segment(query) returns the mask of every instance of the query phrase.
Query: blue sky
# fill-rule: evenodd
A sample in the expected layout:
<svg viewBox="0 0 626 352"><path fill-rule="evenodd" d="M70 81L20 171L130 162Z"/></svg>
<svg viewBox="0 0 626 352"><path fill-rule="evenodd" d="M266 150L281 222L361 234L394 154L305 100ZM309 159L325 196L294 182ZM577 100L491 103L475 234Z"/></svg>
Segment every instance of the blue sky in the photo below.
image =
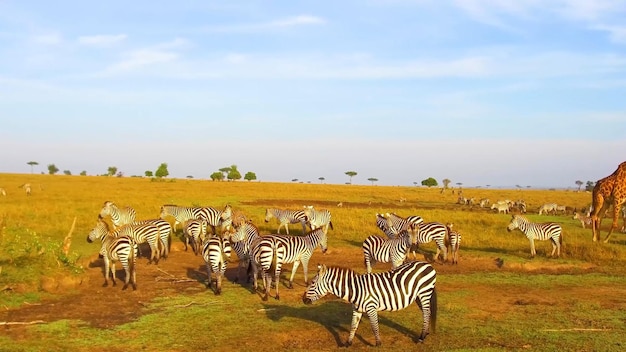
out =
<svg viewBox="0 0 626 352"><path fill-rule="evenodd" d="M575 180L594 181L611 173L626 157L626 0L527 0L253 1L4 1L0 2L0 172L30 173L29 161L37 161L36 172L47 172L48 163L73 173L103 174L111 165L128 175L142 175L165 161L172 177L206 178L219 168L235 164L242 173L253 170L260 181L299 181L346 183L345 171L357 171L352 183L369 184L368 178L375 177L380 185L411 185L429 177L471 186L576 187Z"/></svg>

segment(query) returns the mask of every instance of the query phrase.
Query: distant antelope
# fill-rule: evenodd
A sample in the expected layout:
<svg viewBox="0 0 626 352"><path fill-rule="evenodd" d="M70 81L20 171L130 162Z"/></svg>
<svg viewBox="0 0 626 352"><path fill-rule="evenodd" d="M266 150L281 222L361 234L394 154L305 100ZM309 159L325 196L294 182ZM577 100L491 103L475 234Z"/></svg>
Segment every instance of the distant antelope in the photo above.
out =
<svg viewBox="0 0 626 352"><path fill-rule="evenodd" d="M31 187L30 183L26 183L22 185L18 188L23 188L25 191L27 196L30 196L31 194Z"/></svg>
<svg viewBox="0 0 626 352"><path fill-rule="evenodd" d="M341 202L340 201L337 205L337 207L343 207L343 203Z"/></svg>
<svg viewBox="0 0 626 352"><path fill-rule="evenodd" d="M6 196L6 192L4 188L0 188L0 195L5 196Z"/></svg>
<svg viewBox="0 0 626 352"><path fill-rule="evenodd" d="M574 213L573 219L576 220L576 219L580 221L583 228L583 229L586 228L586 225L591 225L591 217L581 213L575 212Z"/></svg>

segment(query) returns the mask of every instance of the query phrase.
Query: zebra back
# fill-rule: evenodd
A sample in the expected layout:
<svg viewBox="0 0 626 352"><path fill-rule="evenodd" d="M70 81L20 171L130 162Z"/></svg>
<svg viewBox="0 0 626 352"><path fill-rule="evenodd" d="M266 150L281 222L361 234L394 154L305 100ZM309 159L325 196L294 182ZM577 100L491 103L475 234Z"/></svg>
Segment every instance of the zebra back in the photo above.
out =
<svg viewBox="0 0 626 352"><path fill-rule="evenodd" d="M135 221L136 215L136 211L131 207L127 206L120 209L114 202L110 201L105 201L103 206L99 214L99 218L105 218L109 216L114 226L118 228L124 225L129 224Z"/></svg>
<svg viewBox="0 0 626 352"><path fill-rule="evenodd" d="M215 294L221 294L222 284L222 278L224 275L232 251L229 239L225 237L215 236L211 236L206 242L203 247L203 258L205 262L207 270L208 282L207 287L212 287L212 282L211 273L215 273L216 277L216 287Z"/></svg>
<svg viewBox="0 0 626 352"><path fill-rule="evenodd" d="M329 225L331 229L334 229L331 219L331 213L326 209L317 210L312 206L304 206L304 213L311 229L314 230L320 227L324 227L327 232Z"/></svg>

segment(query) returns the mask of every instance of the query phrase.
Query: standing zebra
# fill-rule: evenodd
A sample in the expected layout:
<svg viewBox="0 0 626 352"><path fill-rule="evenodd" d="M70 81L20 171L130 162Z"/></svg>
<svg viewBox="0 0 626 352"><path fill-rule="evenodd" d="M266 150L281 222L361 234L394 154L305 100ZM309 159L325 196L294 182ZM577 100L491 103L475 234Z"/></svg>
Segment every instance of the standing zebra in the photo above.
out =
<svg viewBox="0 0 626 352"><path fill-rule="evenodd" d="M185 244L184 250L187 251L190 244L193 251L196 256L200 251L200 247L202 247L203 243L206 238L207 232L207 221L203 219L191 219L186 221L183 225L183 235L185 240L184 244Z"/></svg>
<svg viewBox="0 0 626 352"><path fill-rule="evenodd" d="M276 218L279 222L277 233L280 234L280 229L284 226L287 234L289 234L288 224L292 224L300 222L302 226L302 234L306 234L306 227L307 219L304 211L281 209L271 208L267 208L264 221L268 223L272 217Z"/></svg>
<svg viewBox="0 0 626 352"><path fill-rule="evenodd" d="M99 218L96 226L92 231L96 237L93 237L103 239L108 235L115 237L120 237L125 236L131 238L136 244L148 243L151 249L151 256L148 263L150 264L153 260L158 263L158 258L160 254L159 246L160 240L159 236L160 232L159 228L152 224L129 224L115 230L111 230L106 222L100 219Z"/></svg>
<svg viewBox="0 0 626 352"><path fill-rule="evenodd" d="M228 236L223 237L221 236L211 236L203 246L202 255L206 265L207 275L208 279L207 288L212 288L212 273L214 273L216 277L216 287L214 291L216 295L220 295L222 287L222 278L224 275L228 262L230 258L232 249Z"/></svg>
<svg viewBox="0 0 626 352"><path fill-rule="evenodd" d="M120 262L125 271L125 283L122 290L127 289L129 282L136 291L136 258L137 244L130 238L125 236L117 237L107 231L102 232L99 223L88 235L87 242L91 243L97 239L101 239L102 243L100 254L102 254L104 262L104 276L105 280L103 286L108 286L108 281L111 272L113 286L116 286L116 262Z"/></svg>
<svg viewBox="0 0 626 352"><path fill-rule="evenodd" d="M167 204L161 206L159 218L164 219L168 216L171 216L175 218L175 221L173 227L173 231L176 232L176 228L178 224L183 224L187 221L191 219L198 219L203 217L202 213L204 208L198 207L187 207Z"/></svg>
<svg viewBox="0 0 626 352"><path fill-rule="evenodd" d="M447 222L446 227L448 231L448 236L446 237L447 241L447 250L448 254L452 256L452 264L458 264L458 254L460 247L461 235L458 231L452 230L453 224Z"/></svg>
<svg viewBox="0 0 626 352"><path fill-rule="evenodd" d="M544 214L548 214L552 213L556 215L558 205L555 203L546 203L539 208L538 213L540 215Z"/></svg>
<svg viewBox="0 0 626 352"><path fill-rule="evenodd" d="M136 212L133 208L128 206L124 208L120 209L114 202L110 201L105 201L103 206L98 216L103 219L110 215L111 221L116 229L124 225L129 224L135 221Z"/></svg>
<svg viewBox="0 0 626 352"><path fill-rule="evenodd" d="M417 243L411 247L411 251L413 254L413 258L416 258L416 249L419 244L425 244L434 241L436 244L437 250L435 256L435 260L439 259L440 255L443 255L443 261L447 261L447 255L446 238L448 233L445 225L437 222L432 222L424 223L422 218L418 216L411 216L404 218L393 213L386 213L387 217L394 223L394 228L402 229L406 229L412 226L418 229L417 239Z"/></svg>
<svg viewBox="0 0 626 352"><path fill-rule="evenodd" d="M254 292L257 293L258 283L258 272L261 271L265 292L262 298L264 302L268 299L272 282L276 283L274 285L276 294L275 298L279 300L279 290L278 286L280 271L280 266L285 255L285 247L279 241L277 237L271 236L261 236L252 242L250 249L250 263L253 276L253 284Z"/></svg>
<svg viewBox="0 0 626 352"><path fill-rule="evenodd" d="M394 213L385 213L385 217L389 219L391 229L398 233L404 230L407 230L411 227L415 227L423 223L425 221L419 216L415 215L409 216L405 218Z"/></svg>
<svg viewBox="0 0 626 352"><path fill-rule="evenodd" d="M232 249L234 250L239 260L238 273L235 282L239 280L243 268L247 269L250 264L251 254L251 249L255 241L259 241L261 238L258 228L250 221L246 221L239 224L234 224L233 228L231 228L231 236L241 238L241 241L233 241L231 244ZM249 276L247 281L249 283Z"/></svg>
<svg viewBox="0 0 626 352"><path fill-rule="evenodd" d="M387 239L374 235L372 235L366 238L363 243L362 248L364 256L364 263L368 273L372 273L372 264L379 262L385 263L392 262L392 268L396 268L402 264L406 259L408 250L412 245L417 243L417 231L413 229L410 231L404 230L393 239Z"/></svg>
<svg viewBox="0 0 626 352"><path fill-rule="evenodd" d="M311 230L314 230L320 227L324 227L326 229L323 231L327 232L329 225L332 230L333 226L331 219L331 212L325 209L319 210L315 210L313 206L304 206L304 213L306 217Z"/></svg>
<svg viewBox="0 0 626 352"><path fill-rule="evenodd" d="M377 213L376 216L376 226L387 235L390 239L397 238L399 231L393 227L393 224L390 219L381 214Z"/></svg>
<svg viewBox="0 0 626 352"><path fill-rule="evenodd" d="M377 273L359 274L349 268L318 266L318 272L312 282L303 295L303 303L309 304L330 293L352 304L353 310L351 329L346 345L351 346L363 313L367 314L375 337L377 346L381 345L378 318L378 311L395 311L403 309L415 302L422 312L423 325L418 341L422 342L429 333L431 328L434 334L436 327L437 308L436 273L433 267L428 263L415 261L406 263L390 271Z"/></svg>
<svg viewBox="0 0 626 352"><path fill-rule="evenodd" d="M223 233L224 228L232 223L231 217L232 215L232 209L230 205L226 205L224 210L222 211L216 209L211 207L203 207L200 214L202 219L206 220L208 226L210 226L212 230L212 234L215 235L217 226L221 226L221 230Z"/></svg>
<svg viewBox="0 0 626 352"><path fill-rule="evenodd" d="M30 196L31 194L31 185L30 183L26 183L18 187L24 189L25 192L27 196Z"/></svg>
<svg viewBox="0 0 626 352"><path fill-rule="evenodd" d="M534 239L541 240L551 240L553 248L551 255L553 258L556 251L556 257L560 257L560 251L562 243L562 230L561 225L553 222L543 223L533 223L521 215L513 215L511 221L507 227L508 232L518 229L524 233L530 242L531 256L533 258L536 254L534 243Z"/></svg>
<svg viewBox="0 0 626 352"><path fill-rule="evenodd" d="M160 258L166 258L169 256L170 246L170 240L172 232L172 227L170 223L162 219L146 219L132 222L133 225L141 225L148 224L155 225L159 230L159 234L161 245L161 250L159 254Z"/></svg>

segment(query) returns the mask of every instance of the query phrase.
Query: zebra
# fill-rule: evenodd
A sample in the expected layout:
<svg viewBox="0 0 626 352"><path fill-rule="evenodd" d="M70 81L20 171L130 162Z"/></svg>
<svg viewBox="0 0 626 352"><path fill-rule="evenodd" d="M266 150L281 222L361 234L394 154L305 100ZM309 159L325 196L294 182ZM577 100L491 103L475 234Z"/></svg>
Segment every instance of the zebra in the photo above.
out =
<svg viewBox="0 0 626 352"><path fill-rule="evenodd" d="M241 275L241 269L249 267L251 254L251 248L254 242L260 240L261 237L258 229L251 221L246 221L239 224L234 224L234 226L231 230L231 237L240 237L241 241L233 241L231 244L232 249L234 250L239 260L238 273L235 282L237 282Z"/></svg>
<svg viewBox="0 0 626 352"><path fill-rule="evenodd" d="M172 227L170 223L162 219L147 219L135 221L131 224L136 225L151 224L156 226L159 230L159 234L161 245L161 250L159 254L161 258L166 258L169 256L170 246L170 240L172 232Z"/></svg>
<svg viewBox="0 0 626 352"><path fill-rule="evenodd" d="M223 237L219 236L211 236L205 243L202 250L202 255L206 265L207 275L208 279L207 288L212 288L212 273L214 273L216 277L216 287L214 291L216 295L220 295L222 288L222 278L224 275L232 250L230 241L228 236Z"/></svg>
<svg viewBox="0 0 626 352"><path fill-rule="evenodd" d="M447 223L446 226L448 232L448 236L446 237L447 241L448 254L452 256L452 264L458 264L458 254L460 246L461 238L461 234L453 229L452 231L453 223Z"/></svg>
<svg viewBox="0 0 626 352"><path fill-rule="evenodd" d="M548 214L552 211L555 215L556 214L558 205L555 203L546 203L539 208L538 214L540 215L544 214Z"/></svg>
<svg viewBox="0 0 626 352"><path fill-rule="evenodd" d="M510 211L510 205L507 203L503 203L497 202L499 203L494 203L491 205L491 209L494 210L494 209L497 210L498 214L501 213L503 213L508 214Z"/></svg>
<svg viewBox="0 0 626 352"><path fill-rule="evenodd" d="M304 304L310 304L330 293L352 304L353 310L351 328L346 345L351 346L363 313L367 313L376 341L376 347L381 345L378 317L378 311L395 311L403 309L415 302L422 312L423 326L417 341L422 342L431 331L436 333L437 303L436 280L436 272L430 263L415 261L406 263L390 271L375 273L359 274L351 269L331 266L318 265L318 272L304 293L302 299Z"/></svg>
<svg viewBox="0 0 626 352"><path fill-rule="evenodd" d="M575 220L579 220L581 223L583 229L587 228L586 227L586 225L591 225L591 217L581 213L575 212L574 211L573 219Z"/></svg>
<svg viewBox="0 0 626 352"><path fill-rule="evenodd" d="M324 227L326 233L328 230L329 225L331 229L334 229L331 219L331 212L325 209L319 210L315 210L313 206L304 206L304 213L307 219L307 223L308 223L311 230L314 230L320 227Z"/></svg>
<svg viewBox="0 0 626 352"><path fill-rule="evenodd" d="M200 213L200 217L206 221L207 225L211 227L213 235L216 235L216 226L221 226L221 229L223 232L224 228L232 223L231 217L232 215L232 209L230 205L226 205L224 210L222 211L216 209L211 207L203 207Z"/></svg>
<svg viewBox="0 0 626 352"><path fill-rule="evenodd" d="M400 233L399 233L397 238L390 239L386 239L376 235L368 236L363 242L362 247L364 258L364 263L368 273L372 273L372 264L379 262L385 263L392 262L392 268L396 268L402 264L407 257L407 253L411 245L417 244L417 231L414 229L410 231L404 230Z"/></svg>
<svg viewBox="0 0 626 352"><path fill-rule="evenodd" d="M23 188L27 196L30 196L31 194L32 188L31 190L31 185L30 183L26 183L22 185L17 188Z"/></svg>
<svg viewBox="0 0 626 352"><path fill-rule="evenodd" d="M507 227L509 232L515 229L518 229L524 233L530 242L531 257L535 257L536 253L534 243L534 239L541 240L551 240L553 248L551 255L553 258L556 251L556 257L560 257L560 251L562 243L562 230L561 225L553 222L543 223L533 223L521 215L513 215L511 221Z"/></svg>
<svg viewBox="0 0 626 352"><path fill-rule="evenodd" d="M99 238L104 239L106 235L110 234L114 237L118 237L125 236L130 238L138 244L144 243L148 243L151 249L151 256L148 263L152 263L152 261L158 262L158 258L160 255L159 242L160 244L160 232L159 228L152 224L129 224L117 229L111 230L106 222L100 219L99 218L96 226L93 230L95 238Z"/></svg>
<svg viewBox="0 0 626 352"><path fill-rule="evenodd" d="M399 231L393 227L393 224L390 219L381 214L377 213L376 216L376 226L391 239L397 238Z"/></svg>
<svg viewBox="0 0 626 352"><path fill-rule="evenodd" d="M273 281L275 284L275 298L279 301L279 293L278 284L280 272L280 265L285 255L285 247L280 243L278 237L271 236L260 236L252 241L250 249L250 265L253 276L253 284L254 292L257 292L258 286L258 273L260 270L263 281L265 292L261 299L267 302L270 292L270 288Z"/></svg>
<svg viewBox="0 0 626 352"><path fill-rule="evenodd" d="M415 227L423 223L424 221L422 217L415 215L404 217L400 216L395 213L386 213L385 215L390 221L392 230L399 232L404 230L408 230L411 227Z"/></svg>
<svg viewBox="0 0 626 352"><path fill-rule="evenodd" d="M116 262L120 262L125 271L125 283L122 290L126 290L130 282L135 291L137 287L136 282L136 268L137 247L136 243L131 238L124 236L116 237L108 232L103 232L98 228L102 225L98 224L88 235L87 242L91 243L97 239L101 239L102 243L100 254L102 254L104 262L104 276L105 280L103 286L108 286L108 282L111 272L113 286L116 286Z"/></svg>
<svg viewBox="0 0 626 352"><path fill-rule="evenodd" d="M289 229L288 224L292 224L300 222L302 226L302 234L306 234L306 228L307 218L304 212L305 211L270 208L266 208L265 221L267 224L272 217L276 218L279 222L277 233L280 234L280 229L284 226L287 234L289 234Z"/></svg>
<svg viewBox="0 0 626 352"><path fill-rule="evenodd" d="M202 246L207 234L207 221L203 219L191 219L186 221L183 225L183 234L185 239L184 243L186 252L188 249L188 245L191 244L192 250L196 256L200 251L200 247Z"/></svg>
<svg viewBox="0 0 626 352"><path fill-rule="evenodd" d="M175 221L173 227L173 231L176 232L177 224L184 224L187 220L194 219L202 218L203 208L199 207L188 207L173 205L171 204L161 205L159 218L164 219L168 216L171 216L175 218Z"/></svg>
<svg viewBox="0 0 626 352"><path fill-rule="evenodd" d="M115 228L118 228L124 225L129 224L135 221L136 212L133 208L128 206L124 208L120 209L114 202L110 201L105 201L101 210L100 209L99 217L104 219L109 216Z"/></svg>

